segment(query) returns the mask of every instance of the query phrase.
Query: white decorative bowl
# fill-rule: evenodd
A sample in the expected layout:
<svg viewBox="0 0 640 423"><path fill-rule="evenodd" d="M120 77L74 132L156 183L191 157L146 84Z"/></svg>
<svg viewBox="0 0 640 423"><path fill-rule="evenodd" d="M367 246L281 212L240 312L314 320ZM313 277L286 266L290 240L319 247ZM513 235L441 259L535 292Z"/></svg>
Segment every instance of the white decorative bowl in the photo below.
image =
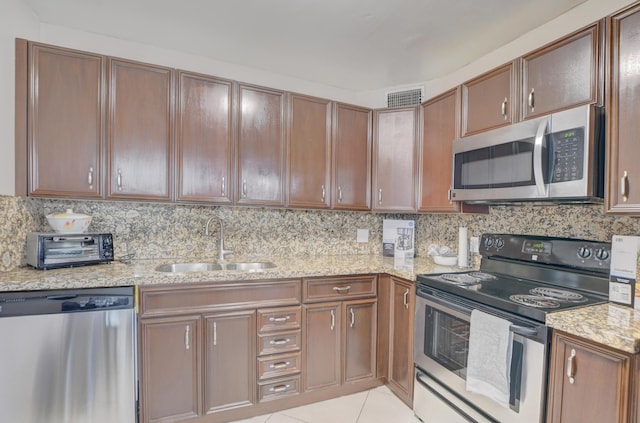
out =
<svg viewBox="0 0 640 423"><path fill-rule="evenodd" d="M92 217L88 215L74 213L72 209L68 209L64 212L58 213L53 213L46 216L48 223L55 232L60 233L82 233L86 232L91 222Z"/></svg>
<svg viewBox="0 0 640 423"><path fill-rule="evenodd" d="M457 255L433 255L432 257L435 263L439 265L448 266L453 266L457 265L458 261Z"/></svg>

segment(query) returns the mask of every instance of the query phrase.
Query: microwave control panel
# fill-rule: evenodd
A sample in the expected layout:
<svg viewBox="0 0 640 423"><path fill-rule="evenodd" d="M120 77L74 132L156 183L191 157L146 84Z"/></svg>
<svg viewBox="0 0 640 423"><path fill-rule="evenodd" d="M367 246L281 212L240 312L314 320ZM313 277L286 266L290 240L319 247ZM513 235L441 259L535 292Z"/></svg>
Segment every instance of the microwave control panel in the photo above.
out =
<svg viewBox="0 0 640 423"><path fill-rule="evenodd" d="M553 156L553 165L551 179L551 183L579 180L583 178L584 171L583 167L585 142L584 128L581 127L554 133L549 135L549 143L552 147L551 149Z"/></svg>

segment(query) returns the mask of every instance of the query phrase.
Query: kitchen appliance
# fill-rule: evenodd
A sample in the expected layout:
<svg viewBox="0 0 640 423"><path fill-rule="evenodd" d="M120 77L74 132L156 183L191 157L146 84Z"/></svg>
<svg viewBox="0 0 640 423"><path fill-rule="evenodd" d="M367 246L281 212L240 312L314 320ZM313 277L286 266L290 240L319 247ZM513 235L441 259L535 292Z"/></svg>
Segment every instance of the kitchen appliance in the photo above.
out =
<svg viewBox="0 0 640 423"><path fill-rule="evenodd" d="M26 258L27 264L39 269L47 269L77 266L111 262L114 258L113 235L109 233L66 234L33 232L27 235Z"/></svg>
<svg viewBox="0 0 640 423"><path fill-rule="evenodd" d="M473 203L483 203L519 201L592 202L601 203L604 195L604 156L605 152L604 109L590 104L514 124L483 133L455 140L453 144L453 167L451 200Z"/></svg>
<svg viewBox="0 0 640 423"><path fill-rule="evenodd" d="M545 419L547 372L551 330L545 325L547 313L606 302L608 297L608 276L610 264L610 243L571 239L523 235L483 234L480 249L482 257L479 271L473 271L420 275L417 278L417 288L414 357L416 369L414 385L414 413L426 423L437 422L478 422L541 423ZM479 310L509 321L512 334L512 347L509 388L509 409L484 396L466 390L467 359L469 350L470 317L473 310Z"/></svg>
<svg viewBox="0 0 640 423"><path fill-rule="evenodd" d="M134 309L134 289L129 287L66 290L15 292L0 293L0 374L0 422L46 423L135 423L137 419L137 386L136 327Z"/></svg>

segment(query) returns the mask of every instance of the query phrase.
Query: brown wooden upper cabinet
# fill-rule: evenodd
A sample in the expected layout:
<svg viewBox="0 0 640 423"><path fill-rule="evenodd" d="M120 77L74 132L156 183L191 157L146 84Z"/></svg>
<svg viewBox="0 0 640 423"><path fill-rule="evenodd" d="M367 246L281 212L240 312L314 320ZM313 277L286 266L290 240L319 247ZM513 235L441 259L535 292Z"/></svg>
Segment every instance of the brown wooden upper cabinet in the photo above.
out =
<svg viewBox="0 0 640 423"><path fill-rule="evenodd" d="M108 58L109 79L108 116L109 184L108 196L112 198L125 198L167 200L172 199L173 165L173 94L172 69L118 59Z"/></svg>
<svg viewBox="0 0 640 423"><path fill-rule="evenodd" d="M318 208L328 208L330 203L331 131L331 101L323 99L296 94L288 94L288 149L287 153L288 183L288 205L295 207Z"/></svg>
<svg viewBox="0 0 640 423"><path fill-rule="evenodd" d="M332 165L333 176L332 180L331 199L332 208L337 209L360 210L370 210L370 205L372 133L371 127L372 117L372 110L366 108L339 103L334 103L333 112Z"/></svg>
<svg viewBox="0 0 640 423"><path fill-rule="evenodd" d="M103 56L33 43L29 43L28 122L28 194L35 196L86 198L98 198L102 196L102 157L104 114L104 60Z"/></svg>
<svg viewBox="0 0 640 423"><path fill-rule="evenodd" d="M373 202L372 209L376 211L416 211L416 184L417 166L416 153L418 120L417 107L404 108L375 110L373 127L374 133L372 194Z"/></svg>
<svg viewBox="0 0 640 423"><path fill-rule="evenodd" d="M452 145L456 135L456 117L458 90L454 89L421 104L422 122L422 133L419 158L420 179L419 184L419 212L454 212L458 210L460 203L450 201L448 195L451 186L452 170Z"/></svg>
<svg viewBox="0 0 640 423"><path fill-rule="evenodd" d="M638 164L640 153L640 111L638 105L638 94L640 90L640 74L638 70L638 57L640 53L640 39L637 34L640 23L640 5L636 4L611 17L608 26L611 30L610 39L607 100L608 154L608 177L606 206L608 212L617 213L640 214L640 171Z"/></svg>
<svg viewBox="0 0 640 423"><path fill-rule="evenodd" d="M461 135L465 136L511 124L516 116L517 96L516 91L517 83L516 62L511 62L507 64L462 84L462 114L461 118L462 126Z"/></svg>
<svg viewBox="0 0 640 423"><path fill-rule="evenodd" d="M177 184L176 197L177 201L204 202L222 204L232 203L233 158L234 136L232 117L232 97L233 85L231 81L180 71L178 75L177 134Z"/></svg>
<svg viewBox="0 0 640 423"><path fill-rule="evenodd" d="M521 108L523 119L531 118L574 106L599 102L602 80L601 73L602 59L602 23L599 21L583 29L522 57L522 85Z"/></svg>
<svg viewBox="0 0 640 423"><path fill-rule="evenodd" d="M285 181L285 92L249 85L239 84L238 109L237 174L236 189L236 203L243 204L281 206L285 203L284 189Z"/></svg>

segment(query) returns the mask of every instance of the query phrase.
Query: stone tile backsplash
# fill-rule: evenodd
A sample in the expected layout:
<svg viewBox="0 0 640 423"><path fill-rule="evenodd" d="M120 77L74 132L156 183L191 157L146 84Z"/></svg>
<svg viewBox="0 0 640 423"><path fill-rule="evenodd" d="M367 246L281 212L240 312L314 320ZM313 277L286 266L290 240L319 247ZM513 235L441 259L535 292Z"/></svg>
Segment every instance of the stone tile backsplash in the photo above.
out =
<svg viewBox="0 0 640 423"><path fill-rule="evenodd" d="M30 231L50 231L44 215L69 208L94 216L89 231L113 233L117 259L129 253L138 258L216 259L218 244L218 219L223 220L225 235L225 247L244 257L346 254L382 254L382 220L386 218L401 219L412 219L416 221L416 248L418 256L425 256L430 243L457 248L458 226L467 226L470 236L480 236L483 232L535 234L610 241L612 234L640 235L640 218L604 215L601 205L492 206L489 214L479 215L444 214L382 214L362 212L291 210L284 209L101 201L80 201L0 196L0 270L5 271L23 264L26 233ZM369 243L356 243L357 228L369 230ZM211 236L205 236L205 224L210 217L215 217L211 224Z"/></svg>

